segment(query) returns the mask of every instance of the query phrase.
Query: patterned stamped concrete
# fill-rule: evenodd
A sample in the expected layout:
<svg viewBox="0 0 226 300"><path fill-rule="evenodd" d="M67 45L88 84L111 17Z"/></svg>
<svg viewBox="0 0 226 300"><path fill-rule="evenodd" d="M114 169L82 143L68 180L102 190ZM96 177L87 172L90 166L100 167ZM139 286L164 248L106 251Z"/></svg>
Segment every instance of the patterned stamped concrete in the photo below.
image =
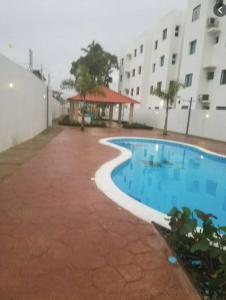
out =
<svg viewBox="0 0 226 300"><path fill-rule="evenodd" d="M167 256L171 253L166 244L152 225L141 221L106 198L91 179L100 165L114 157L118 154L116 150L97 143L100 138L123 135L130 136L162 137L158 131L145 131L125 130L116 128L108 129L88 129L83 133L74 128L65 128L30 160L21 166L8 178L0 183L0 299L5 300L145 300L153 299L166 300L195 300L200 298L179 265L172 266L167 263ZM191 142L222 153L226 153L226 144L171 134L168 138Z"/></svg>

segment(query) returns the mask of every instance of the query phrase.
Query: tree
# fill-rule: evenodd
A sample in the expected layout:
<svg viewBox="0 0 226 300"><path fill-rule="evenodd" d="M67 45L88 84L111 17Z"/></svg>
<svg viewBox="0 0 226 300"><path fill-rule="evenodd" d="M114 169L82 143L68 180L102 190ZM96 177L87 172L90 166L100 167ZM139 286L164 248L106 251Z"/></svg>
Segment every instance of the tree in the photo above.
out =
<svg viewBox="0 0 226 300"><path fill-rule="evenodd" d="M81 130L85 130L84 129L85 103L87 94L99 94L103 95L104 93L101 88L101 86L108 86L112 79L111 75L114 69L118 69L118 64L117 57L104 50L101 45L94 41L85 48L81 48L85 55L80 57L77 61L72 62L72 66L70 72L73 75L74 79L64 80L61 85L62 88L74 88L79 94L83 100L82 115Z"/></svg>
<svg viewBox="0 0 226 300"><path fill-rule="evenodd" d="M61 85L62 88L74 88L79 94L82 98L82 110L81 108L82 115L81 126L81 130L84 131L85 121L85 113L86 107L85 103L87 94L102 94L103 92L100 87L99 84L94 81L90 74L89 70L86 65L82 64L79 64L76 69L76 73L74 74L75 80L72 79L64 80Z"/></svg>
<svg viewBox="0 0 226 300"><path fill-rule="evenodd" d="M94 41L90 44L89 44L87 48L82 48L82 50L85 54L85 56L81 56L77 61L73 62L72 61L72 66L70 72L71 74L75 76L77 72L77 70L81 64L86 66L88 69L91 77L93 81L100 85L104 85L108 87L111 82L112 82L112 78L111 75L114 69L118 69L118 63L117 56L113 55L108 52L106 52L100 44Z"/></svg>
<svg viewBox="0 0 226 300"><path fill-rule="evenodd" d="M166 101L166 107L165 122L164 126L163 135L167 135L168 119L169 105L173 103L176 96L179 90L183 85L180 82L176 81L170 81L168 91L165 92L160 89L155 89L152 94L157 96L165 101Z"/></svg>

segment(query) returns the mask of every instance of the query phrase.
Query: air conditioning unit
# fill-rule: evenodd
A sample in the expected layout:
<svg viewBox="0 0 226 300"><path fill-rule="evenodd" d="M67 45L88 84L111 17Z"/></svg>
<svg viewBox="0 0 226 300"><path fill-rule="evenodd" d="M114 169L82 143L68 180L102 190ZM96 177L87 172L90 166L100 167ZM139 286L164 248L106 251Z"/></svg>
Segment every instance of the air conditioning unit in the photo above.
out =
<svg viewBox="0 0 226 300"><path fill-rule="evenodd" d="M219 23L218 19L214 17L210 17L209 19L208 17L207 23L209 27L216 27L220 24Z"/></svg>
<svg viewBox="0 0 226 300"><path fill-rule="evenodd" d="M207 103L209 103L210 102L209 97L210 99L209 94L202 94L204 95L199 95L199 101L204 104Z"/></svg>

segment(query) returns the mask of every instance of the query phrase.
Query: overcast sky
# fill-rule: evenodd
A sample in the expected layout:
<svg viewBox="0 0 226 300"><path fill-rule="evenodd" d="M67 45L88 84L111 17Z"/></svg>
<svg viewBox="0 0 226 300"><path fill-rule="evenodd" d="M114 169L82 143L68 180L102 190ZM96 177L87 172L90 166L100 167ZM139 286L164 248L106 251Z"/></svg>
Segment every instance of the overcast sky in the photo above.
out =
<svg viewBox="0 0 226 300"><path fill-rule="evenodd" d="M69 77L70 63L81 55L81 47L85 47L93 40L97 41L108 51L114 54L118 55L121 49L129 44L129 42L145 31L155 25L160 18L175 8L182 9L186 7L187 0L139 0L137 1L129 0L20 0L1 0L0 17L0 52L23 66L28 67L28 49L31 48L34 54L34 66L39 68L42 63L45 73L51 72L52 86L57 89L62 80Z"/></svg>

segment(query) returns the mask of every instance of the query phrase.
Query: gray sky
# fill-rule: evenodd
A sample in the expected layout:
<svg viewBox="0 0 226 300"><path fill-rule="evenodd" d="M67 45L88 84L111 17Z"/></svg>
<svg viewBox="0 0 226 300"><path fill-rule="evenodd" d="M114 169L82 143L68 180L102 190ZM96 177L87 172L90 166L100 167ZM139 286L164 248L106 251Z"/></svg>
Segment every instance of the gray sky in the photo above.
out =
<svg viewBox="0 0 226 300"><path fill-rule="evenodd" d="M34 66L39 68L42 63L44 72L51 72L52 84L54 88L58 88L61 81L70 76L69 72L72 61L77 59L81 54L81 47L85 47L93 40L97 41L107 50L114 54L118 55L123 47L127 46L129 42L135 38L141 33L155 25L162 16L175 8L182 9L186 6L187 0L139 0L137 1L129 0L33 0L1 0L0 19L0 53L4 54L18 63L26 67L28 66L28 49L31 48L34 53Z"/></svg>

